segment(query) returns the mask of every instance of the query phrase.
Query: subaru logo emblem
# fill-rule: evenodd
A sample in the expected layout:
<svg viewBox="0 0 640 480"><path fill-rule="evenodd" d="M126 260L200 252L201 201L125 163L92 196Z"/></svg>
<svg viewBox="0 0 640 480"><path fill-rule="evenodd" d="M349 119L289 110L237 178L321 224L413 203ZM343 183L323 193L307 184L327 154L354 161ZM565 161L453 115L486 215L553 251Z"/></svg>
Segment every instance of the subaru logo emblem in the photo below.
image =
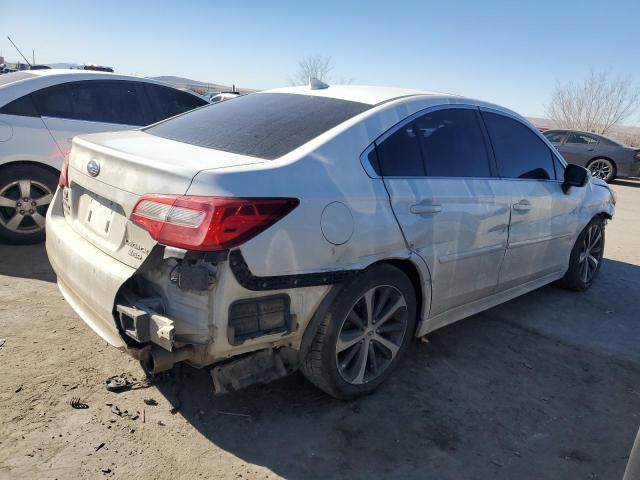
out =
<svg viewBox="0 0 640 480"><path fill-rule="evenodd" d="M100 172L100 165L96 160L92 159L87 164L87 168L86 166L87 171L92 177L96 177Z"/></svg>

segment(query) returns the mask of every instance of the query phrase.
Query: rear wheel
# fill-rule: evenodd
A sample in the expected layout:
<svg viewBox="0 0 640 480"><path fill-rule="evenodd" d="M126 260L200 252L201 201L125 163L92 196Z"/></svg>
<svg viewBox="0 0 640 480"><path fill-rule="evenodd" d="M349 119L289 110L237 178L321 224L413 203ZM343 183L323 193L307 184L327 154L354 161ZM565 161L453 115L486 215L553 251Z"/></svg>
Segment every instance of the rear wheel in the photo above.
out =
<svg viewBox="0 0 640 480"><path fill-rule="evenodd" d="M569 269L563 278L559 282L561 286L577 291L583 291L589 288L595 279L601 267L603 256L605 239L604 224L603 218L595 217L585 228L579 236L571 252Z"/></svg>
<svg viewBox="0 0 640 480"><path fill-rule="evenodd" d="M10 166L0 170L0 240L11 243L21 244L41 243L45 237L45 218L48 207L52 200L57 184L57 178L55 174L44 168L32 165L20 165Z"/></svg>
<svg viewBox="0 0 640 480"><path fill-rule="evenodd" d="M312 383L336 398L350 398L371 393L389 376L406 349L414 332L416 315L416 299L412 283L403 272L391 265L379 265L368 269L347 285L336 299L319 327L308 354L301 364L301 371Z"/></svg>
<svg viewBox="0 0 640 480"><path fill-rule="evenodd" d="M611 160L604 158L600 158L592 160L587 167L590 171L593 177L601 179L605 181L605 182L609 182L615 179L617 173L615 164Z"/></svg>

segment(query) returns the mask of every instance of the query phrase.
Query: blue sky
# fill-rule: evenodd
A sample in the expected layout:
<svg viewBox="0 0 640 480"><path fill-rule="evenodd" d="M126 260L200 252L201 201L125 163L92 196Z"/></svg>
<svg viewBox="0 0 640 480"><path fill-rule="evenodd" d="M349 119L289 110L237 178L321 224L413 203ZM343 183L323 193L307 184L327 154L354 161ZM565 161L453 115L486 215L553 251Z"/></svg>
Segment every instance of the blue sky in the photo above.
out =
<svg viewBox="0 0 640 480"><path fill-rule="evenodd" d="M263 89L286 85L288 76L296 71L298 61L307 55L331 56L335 78L352 78L354 83L421 88L462 94L502 104L530 116L542 116L556 81L580 80L592 69L610 69L614 74L632 78L640 86L640 0L472 1L306 1L138 1L71 1L47 2L16 0L0 0L1 49L8 61L19 59L6 38L8 34L25 53L35 49L37 63L67 62L113 65L118 72L148 76L175 75L201 80Z"/></svg>

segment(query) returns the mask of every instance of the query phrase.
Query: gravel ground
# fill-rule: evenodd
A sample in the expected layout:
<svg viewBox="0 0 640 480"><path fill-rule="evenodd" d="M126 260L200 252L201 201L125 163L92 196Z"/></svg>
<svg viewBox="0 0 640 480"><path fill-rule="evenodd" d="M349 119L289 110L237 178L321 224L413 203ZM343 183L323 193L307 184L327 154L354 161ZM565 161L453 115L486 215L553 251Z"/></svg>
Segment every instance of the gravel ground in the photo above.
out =
<svg viewBox="0 0 640 480"><path fill-rule="evenodd" d="M228 397L213 397L208 373L182 366L153 385L139 383L134 390L119 394L105 391L106 378L123 374L135 381L144 378L137 362L100 340L82 323L59 295L43 246L20 247L0 245L0 339L0 421L0 479L109 478L163 479L176 478L312 478L567 479L620 479L640 420L640 329L637 303L640 296L640 181L620 181L615 186L619 199L616 219L607 227L606 261L598 281L589 292L577 294L549 286L431 334L428 343L414 342L397 373L375 395L346 404L326 396L297 374L264 387L255 387ZM77 397L89 408L75 409L69 405Z"/></svg>

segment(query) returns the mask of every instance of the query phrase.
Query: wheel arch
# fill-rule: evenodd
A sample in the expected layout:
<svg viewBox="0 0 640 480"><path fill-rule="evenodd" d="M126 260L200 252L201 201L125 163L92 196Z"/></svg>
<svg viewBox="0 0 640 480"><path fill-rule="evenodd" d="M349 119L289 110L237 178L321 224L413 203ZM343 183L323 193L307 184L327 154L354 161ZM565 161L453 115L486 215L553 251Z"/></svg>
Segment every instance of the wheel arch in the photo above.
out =
<svg viewBox="0 0 640 480"><path fill-rule="evenodd" d="M36 161L30 160L18 160L14 161L8 162L0 165L0 175L2 175L2 172L7 168L21 165L38 167L48 171L56 176L60 176L60 170L48 164Z"/></svg>
<svg viewBox="0 0 640 480"><path fill-rule="evenodd" d="M416 297L416 311L419 317L416 322L414 334L420 329L423 321L427 318L431 304L431 299L430 290L424 285L430 285L430 273L425 263L423 270L416 262L420 261L415 256L411 255L406 258L389 258L379 260L369 265L363 271L378 265L385 264L390 265L400 270L408 277L412 284ZM344 287L343 283L333 285L320 304L309 321L303 334L299 349L299 358L304 359L308 352L319 327L332 304Z"/></svg>

